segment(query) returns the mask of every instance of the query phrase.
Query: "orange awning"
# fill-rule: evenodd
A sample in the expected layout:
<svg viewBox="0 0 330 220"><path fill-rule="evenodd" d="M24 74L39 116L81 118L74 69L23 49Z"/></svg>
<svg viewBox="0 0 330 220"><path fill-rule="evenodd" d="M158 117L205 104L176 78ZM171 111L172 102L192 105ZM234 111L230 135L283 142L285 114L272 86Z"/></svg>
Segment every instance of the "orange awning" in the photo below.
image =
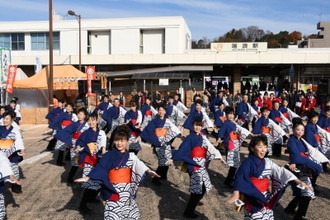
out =
<svg viewBox="0 0 330 220"><path fill-rule="evenodd" d="M42 89L48 89L48 85L47 80L49 72L49 66L45 67L41 71L30 77L26 79L22 80L18 80L14 82L14 87L17 88L21 88ZM53 73L54 83L55 83L57 79L75 79L75 81L83 79L86 79L86 74L82 72L74 67L70 65L63 65L59 66L53 66Z"/></svg>

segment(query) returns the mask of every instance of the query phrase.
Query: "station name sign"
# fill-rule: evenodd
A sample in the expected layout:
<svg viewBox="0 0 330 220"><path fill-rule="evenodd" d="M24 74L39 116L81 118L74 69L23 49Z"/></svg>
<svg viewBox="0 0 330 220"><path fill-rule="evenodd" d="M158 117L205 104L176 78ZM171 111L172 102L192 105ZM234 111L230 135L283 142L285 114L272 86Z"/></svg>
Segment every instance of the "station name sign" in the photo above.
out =
<svg viewBox="0 0 330 220"><path fill-rule="evenodd" d="M211 43L211 51L214 52L263 52L267 51L267 42L237 42L223 43L219 42L221 43Z"/></svg>

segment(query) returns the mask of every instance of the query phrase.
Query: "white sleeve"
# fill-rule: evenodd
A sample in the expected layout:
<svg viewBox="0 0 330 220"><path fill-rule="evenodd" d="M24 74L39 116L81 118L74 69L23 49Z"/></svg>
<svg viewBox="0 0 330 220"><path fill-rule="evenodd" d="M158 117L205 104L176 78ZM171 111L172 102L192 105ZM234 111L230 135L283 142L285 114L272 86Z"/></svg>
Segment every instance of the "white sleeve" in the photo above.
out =
<svg viewBox="0 0 330 220"><path fill-rule="evenodd" d="M25 149L23 141L20 130L16 128L13 128L13 130L15 134L15 146L16 150L23 150Z"/></svg>
<svg viewBox="0 0 330 220"><path fill-rule="evenodd" d="M212 122L204 110L203 112L202 110L203 118L205 120L207 128L211 128L214 127L214 123ZM205 129L205 126L204 127Z"/></svg>
<svg viewBox="0 0 330 220"><path fill-rule="evenodd" d="M135 123L142 123L142 114L140 110L137 110L138 114L137 122Z"/></svg>
<svg viewBox="0 0 330 220"><path fill-rule="evenodd" d="M310 157L318 163L327 163L329 161L327 157L323 154L316 148L312 147L309 143L302 138L301 139L304 143L306 147L307 145L308 152Z"/></svg>
<svg viewBox="0 0 330 220"><path fill-rule="evenodd" d="M107 140L105 132L102 130L99 131L100 141L98 145L98 148L101 149L102 147L106 147L106 142Z"/></svg>
<svg viewBox="0 0 330 220"><path fill-rule="evenodd" d="M5 178L3 177L8 177L9 175L13 175L13 172L11 167L10 162L8 158L4 152L0 151L0 179Z"/></svg>
<svg viewBox="0 0 330 220"><path fill-rule="evenodd" d="M278 166L276 163L272 162L269 158L265 158L266 162L270 164L270 166L272 173L272 178L277 181L283 184L286 184L291 181L297 179L297 177L291 172L283 167Z"/></svg>
<svg viewBox="0 0 330 220"><path fill-rule="evenodd" d="M158 114L158 111L152 106L150 106L150 110L152 111L153 116L154 116Z"/></svg>
<svg viewBox="0 0 330 220"><path fill-rule="evenodd" d="M78 118L76 114L74 113L72 113L72 121L77 122L78 120Z"/></svg>
<svg viewBox="0 0 330 220"><path fill-rule="evenodd" d="M204 134L203 138L203 142L204 141L208 148L207 155L208 160L211 160L218 159L222 158L222 156L219 150L217 150L214 146L208 139Z"/></svg>

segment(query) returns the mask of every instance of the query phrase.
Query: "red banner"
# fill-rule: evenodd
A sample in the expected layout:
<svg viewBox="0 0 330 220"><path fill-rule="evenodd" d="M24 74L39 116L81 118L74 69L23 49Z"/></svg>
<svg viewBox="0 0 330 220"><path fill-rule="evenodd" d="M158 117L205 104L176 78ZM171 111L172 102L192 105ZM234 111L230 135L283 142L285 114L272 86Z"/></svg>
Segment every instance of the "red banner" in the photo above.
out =
<svg viewBox="0 0 330 220"><path fill-rule="evenodd" d="M14 88L13 87L14 82L16 77L17 67L16 65L9 65L8 70L8 74L6 84L6 91L9 93L13 93Z"/></svg>
<svg viewBox="0 0 330 220"><path fill-rule="evenodd" d="M96 93L92 93L92 82L90 82L96 78L95 66L87 66L85 72L86 70L87 78L87 84L88 96L94 96L95 94Z"/></svg>

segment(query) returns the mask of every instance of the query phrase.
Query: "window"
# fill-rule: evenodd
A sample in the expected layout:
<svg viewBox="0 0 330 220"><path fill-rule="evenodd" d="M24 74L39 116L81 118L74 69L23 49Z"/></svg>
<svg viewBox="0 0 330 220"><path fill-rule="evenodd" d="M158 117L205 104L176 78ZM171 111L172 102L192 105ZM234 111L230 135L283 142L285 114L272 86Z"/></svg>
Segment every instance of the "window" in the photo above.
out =
<svg viewBox="0 0 330 220"><path fill-rule="evenodd" d="M4 33L0 34L0 47L12 49L10 50L25 50L25 37L24 33L11 33L13 34L7 33Z"/></svg>
<svg viewBox="0 0 330 220"><path fill-rule="evenodd" d="M48 50L49 48L49 34L44 32L40 33L31 33L31 49L34 50ZM53 49L55 50L59 50L60 48L60 36L59 32L54 32L53 35Z"/></svg>
<svg viewBox="0 0 330 220"><path fill-rule="evenodd" d="M14 50L25 50L25 41L24 39L25 37L23 33L14 33L16 34L11 34L11 49Z"/></svg>

